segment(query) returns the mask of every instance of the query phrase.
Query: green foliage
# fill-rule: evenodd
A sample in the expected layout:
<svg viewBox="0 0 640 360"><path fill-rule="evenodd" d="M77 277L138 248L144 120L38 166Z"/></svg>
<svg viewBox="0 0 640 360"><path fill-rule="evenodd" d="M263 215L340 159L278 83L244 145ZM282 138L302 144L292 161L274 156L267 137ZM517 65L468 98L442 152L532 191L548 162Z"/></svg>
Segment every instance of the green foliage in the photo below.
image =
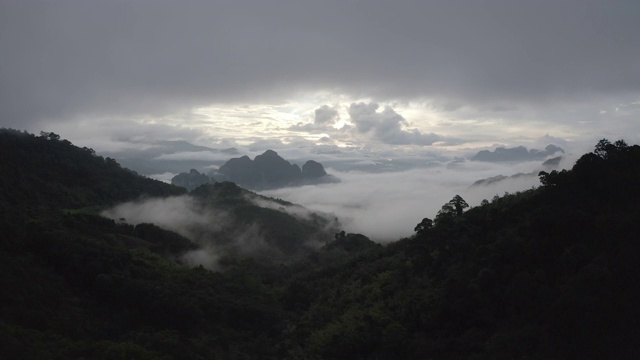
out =
<svg viewBox="0 0 640 360"><path fill-rule="evenodd" d="M219 224L220 230L213 234L208 234L208 238L214 239L214 245L225 247L228 252L237 254L243 250L237 247L246 248L260 248L264 256L271 258L280 258L292 256L306 251L308 245L327 242L339 224L335 218L324 214L312 213L301 207L285 201L277 199L268 198L242 188L231 182L220 182L220 183L201 185L190 193L206 207L221 210L230 216L227 223ZM246 239L251 243L251 247L245 242L238 243L238 239Z"/></svg>
<svg viewBox="0 0 640 360"><path fill-rule="evenodd" d="M581 157L570 171L542 174L542 188L496 197L471 210L458 195L445 205L434 222L426 217L417 227L415 236L384 245L373 243L365 235L340 232L326 245L284 265L263 259L227 257L223 274L181 264L174 259L195 247L189 240L151 224L129 225L102 218L89 209L130 195L110 195L102 190L129 178L127 172L107 160L75 165L103 174L100 184L77 186L68 171L71 164L61 160L57 166L44 166L52 181L47 184L33 164L24 166L33 176L19 185L16 164L7 154L1 154L4 186L1 199L0 284L0 347L3 357L27 359L51 358L230 359L425 359L603 358L634 359L640 356L638 321L640 317L639 222L640 147L619 142L599 144L595 152ZM299 236L307 236L307 225L295 225L276 208L258 210L250 206L251 193L229 183L198 187L193 194L224 207L240 219L263 219L265 228L271 222L277 238L287 239L284 227ZM22 137L32 145L16 145L18 157L28 164L25 155L41 145L58 152L59 159L81 150L92 160L96 155L76 148L48 133L42 137L12 132L1 140L17 142ZM131 195L156 192L146 189L146 180L134 180L143 185ZM323 221L311 217L306 224Z"/></svg>
<svg viewBox="0 0 640 360"><path fill-rule="evenodd" d="M39 136L7 129L0 129L0 171L3 175L0 179L0 211L10 212L20 208L27 204L31 207L38 207L43 209L66 208L77 208L95 205L107 205L137 198L142 195L161 196L184 194L184 189L140 176L130 170L122 168L114 159L98 157L92 149L77 147L53 133L44 133Z"/></svg>
<svg viewBox="0 0 640 360"><path fill-rule="evenodd" d="M465 209L469 207L465 200L459 195L455 195L449 202L443 205L441 209L436 216L435 221L436 224L451 223L455 217L461 216ZM418 231L417 229L414 231Z"/></svg>
<svg viewBox="0 0 640 360"><path fill-rule="evenodd" d="M434 224L432 220L428 218L424 218L414 229L418 236L424 236L428 230L432 228Z"/></svg>

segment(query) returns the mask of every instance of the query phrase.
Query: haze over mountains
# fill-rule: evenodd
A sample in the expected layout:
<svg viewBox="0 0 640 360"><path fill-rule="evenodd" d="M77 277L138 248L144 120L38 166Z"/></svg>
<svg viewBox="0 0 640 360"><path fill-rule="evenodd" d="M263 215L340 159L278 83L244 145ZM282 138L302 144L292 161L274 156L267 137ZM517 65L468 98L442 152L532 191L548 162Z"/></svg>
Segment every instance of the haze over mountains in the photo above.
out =
<svg viewBox="0 0 640 360"><path fill-rule="evenodd" d="M543 160L548 157L560 153L564 153L563 149L554 145L547 145L544 150L531 149L529 150L522 146L511 148L498 147L492 152L488 150L482 150L470 159L473 161L500 162L518 162L536 160Z"/></svg>
<svg viewBox="0 0 640 360"><path fill-rule="evenodd" d="M226 148L220 149L198 145L182 140L155 140L151 141L139 142L123 142L121 147L102 152L105 156L109 156L116 159L124 166L144 175L149 176L165 174L170 174L167 181L176 174L190 171L190 169L204 169L209 166L214 165L219 166L225 162L228 158L240 154L236 148Z"/></svg>
<svg viewBox="0 0 640 360"><path fill-rule="evenodd" d="M264 197L229 182L202 185L188 193L185 189L141 176L125 168L109 157L103 158L88 148L78 148L52 132L37 136L13 130L0 129L0 145L4 155L0 159L1 170L8 175L3 178L3 212L19 216L32 206L43 210L66 209L75 212L93 214L97 212L115 221L133 225L152 223L185 236L197 246L197 256L190 253L180 255L190 264L216 268L218 259L237 253L259 257L268 255L270 259L291 257L309 248L318 247L331 239L340 226L339 220L332 214L313 211L283 200Z"/></svg>
<svg viewBox="0 0 640 360"><path fill-rule="evenodd" d="M0 359L197 360L382 360L640 359L640 145L640 32L640 0L443 1L331 0L154 1L0 0L0 197Z"/></svg>
<svg viewBox="0 0 640 360"><path fill-rule="evenodd" d="M222 358L245 360L260 358L294 359L465 358L596 358L637 359L640 354L638 327L640 292L639 247L640 146L601 140L592 152L581 156L570 170L540 172L541 187L492 198L472 207L459 195L451 195L434 217L422 210L410 236L382 244L373 242L365 234L349 233L333 214L314 212L284 200L264 197L229 182L203 185L188 193L182 188L140 176L88 148L79 148L52 132L35 135L3 128L0 132L0 231L4 234L0 241L0 348L2 356L19 359L53 358L142 359ZM410 209L395 209L404 216L411 216Z"/></svg>
<svg viewBox="0 0 640 360"><path fill-rule="evenodd" d="M148 149L143 151L122 150L109 153L117 160L136 158L139 164L148 163L156 169L150 173L144 171L149 167L142 166L132 168L142 174L168 182L173 178L176 184L191 189L202 183L215 181L206 178L216 174L219 180L232 180L227 174L223 174L218 170L232 158L238 159L242 153L245 159L231 161L238 166L230 171L234 181L268 196L286 199L318 211L336 213L348 231L365 232L378 241L388 241L408 234L406 230L421 219L402 216L398 209L410 209L409 214L424 211L433 215L439 210L439 204L447 201L447 194L460 193L473 205L499 194L527 189L538 184L536 173L548 167L541 165L545 160L538 154L535 160L528 156L517 161L498 162L470 161L479 151L462 150L452 155L422 149L410 152L381 152L374 149L355 149L318 146L314 151L304 148L267 143L261 146L275 146L279 159L272 169L279 168L280 175L264 177L251 159L261 156L265 151L255 147L224 148L226 152L235 152L235 156L211 147L199 147L176 142L155 142L146 142ZM309 159L321 164L328 175L314 180L298 176L296 170L291 171L291 164L298 164L302 174L302 167ZM570 167L578 154L568 150L558 162L557 169ZM474 182L499 177L503 180L499 183L487 181L484 186L469 188ZM277 177L283 174L294 175L286 181ZM546 138L531 150L545 147ZM509 177L521 173L529 176ZM493 145L492 150L504 146ZM275 181L271 184L262 181ZM179 144L180 148L171 148ZM337 178L340 182L333 182Z"/></svg>
<svg viewBox="0 0 640 360"><path fill-rule="evenodd" d="M211 170L207 175L201 174L193 168L189 173L182 173L177 175L171 180L172 184L185 187L190 191L199 185L212 182L219 182L230 181L249 189L264 190L295 186L323 184L340 182L335 176L327 174L322 164L309 159L301 168L296 164L292 164L281 157L274 151L269 150L251 160L248 156L233 158L226 162L218 170Z"/></svg>

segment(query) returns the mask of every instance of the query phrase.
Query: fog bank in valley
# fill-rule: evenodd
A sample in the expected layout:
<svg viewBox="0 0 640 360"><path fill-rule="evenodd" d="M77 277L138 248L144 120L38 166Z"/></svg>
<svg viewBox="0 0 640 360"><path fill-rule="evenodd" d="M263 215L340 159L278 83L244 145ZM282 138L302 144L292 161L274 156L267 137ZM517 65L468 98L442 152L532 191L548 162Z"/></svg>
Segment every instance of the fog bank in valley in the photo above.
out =
<svg viewBox="0 0 640 360"><path fill-rule="evenodd" d="M461 196L472 206L478 206L483 199L491 200L496 194L501 196L505 193L526 190L539 185L539 178L535 175L540 167L540 162L532 162L517 164L497 164L463 161L456 164L443 165L439 167L414 169L398 172L370 173L358 171L340 172L331 169L327 171L341 179L342 183L279 189L262 192L266 196L280 198L302 205L311 209L335 213L347 232L361 233L379 242L393 241L405 236L411 235L416 224L426 217L433 219L444 204L457 194ZM510 175L533 172L532 175L509 179L485 186L471 186L475 181L499 175Z"/></svg>

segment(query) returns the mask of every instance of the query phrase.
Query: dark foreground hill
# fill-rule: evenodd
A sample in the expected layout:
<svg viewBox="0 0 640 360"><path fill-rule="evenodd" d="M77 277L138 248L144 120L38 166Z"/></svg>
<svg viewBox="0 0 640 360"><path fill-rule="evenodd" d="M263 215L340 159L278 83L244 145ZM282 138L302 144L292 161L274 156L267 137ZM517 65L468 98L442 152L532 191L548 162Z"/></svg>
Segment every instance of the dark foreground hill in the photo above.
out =
<svg viewBox="0 0 640 360"><path fill-rule="evenodd" d="M53 133L44 133L39 136L8 129L0 129L0 203L3 207L9 205L14 210L23 206L38 207L43 209L64 208L111 204L136 198L142 195L155 196L177 195L187 193L183 189L141 176L132 171L121 167L115 160L97 155L93 149L77 147Z"/></svg>
<svg viewBox="0 0 640 360"><path fill-rule="evenodd" d="M541 173L542 188L500 197L464 212L464 199L456 197L434 218L421 221L414 236L384 246L371 242L363 235L339 233L325 246L288 265L255 257L226 258L224 273L183 265L178 255L197 246L187 239L149 224L130 225L79 212L40 210L40 205L51 195L34 187L25 211L8 222L4 211L0 263L0 357L27 359L56 358L141 359L393 359L556 359L579 358L636 359L640 354L640 267L639 220L640 147L602 141L593 153L583 156L570 171ZM237 187L201 187L194 196L213 197L219 205L239 198L218 196L237 192Z"/></svg>

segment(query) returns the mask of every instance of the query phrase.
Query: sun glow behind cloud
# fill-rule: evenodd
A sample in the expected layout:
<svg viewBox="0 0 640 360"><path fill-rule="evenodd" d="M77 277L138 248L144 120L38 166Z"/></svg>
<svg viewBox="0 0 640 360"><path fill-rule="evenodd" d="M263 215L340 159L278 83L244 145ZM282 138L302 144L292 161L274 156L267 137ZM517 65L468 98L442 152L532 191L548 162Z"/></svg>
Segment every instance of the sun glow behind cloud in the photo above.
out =
<svg viewBox="0 0 640 360"><path fill-rule="evenodd" d="M290 127L299 124L310 124L314 122L314 113L320 106L328 106L337 111L336 120L327 123L327 129L340 130L354 125L349 116L348 109L351 104L358 103L377 103L381 108L388 107L398 110L402 115L409 114L416 117L410 121L408 128L427 129L437 122L439 116L437 112L423 104L414 103L410 104L398 104L394 102L380 102L367 98L351 98L343 94L331 95L326 92L319 92L297 97L285 102L277 103L244 103L240 104L232 103L226 104L222 103L194 109L192 113L198 116L192 124L218 136L227 136L241 138L249 138L258 136L275 137L290 135ZM306 132L315 134L322 133L318 128Z"/></svg>

